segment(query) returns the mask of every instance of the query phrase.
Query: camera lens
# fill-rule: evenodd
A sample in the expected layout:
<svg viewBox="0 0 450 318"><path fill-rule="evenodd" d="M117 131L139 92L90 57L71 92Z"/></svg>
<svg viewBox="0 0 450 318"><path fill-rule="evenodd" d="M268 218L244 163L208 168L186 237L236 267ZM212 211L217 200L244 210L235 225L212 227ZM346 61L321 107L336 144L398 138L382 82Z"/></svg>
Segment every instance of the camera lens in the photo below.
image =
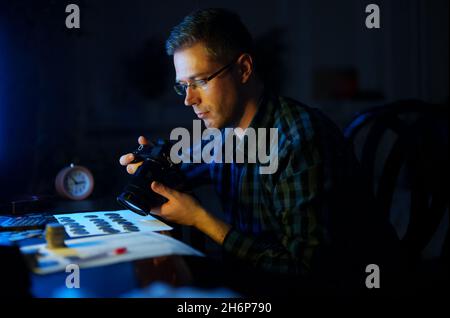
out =
<svg viewBox="0 0 450 318"><path fill-rule="evenodd" d="M151 208L159 206L167 201L164 197L152 191L149 185L154 181L158 181L162 178L163 168L159 163L153 160L147 160L140 166L132 177L131 182L127 185L125 187L123 191L117 198L118 202L128 209L141 215L148 215Z"/></svg>
<svg viewBox="0 0 450 318"><path fill-rule="evenodd" d="M153 181L160 182L170 187L178 190L184 188L184 178L179 171L179 166L173 164L169 157L170 149L170 143L158 142L157 146L150 148L142 148L139 156L144 159L142 164L131 177L130 181L125 187L122 193L117 197L117 201L126 208L138 214L145 216L151 213L149 209L160 206L165 203L167 199L151 190L150 186Z"/></svg>
<svg viewBox="0 0 450 318"><path fill-rule="evenodd" d="M136 196L132 193L128 192L124 192L117 197L118 202L128 209L134 212L143 216L146 216L148 213L143 202L138 202L138 203L135 201L143 201L138 199L140 198Z"/></svg>

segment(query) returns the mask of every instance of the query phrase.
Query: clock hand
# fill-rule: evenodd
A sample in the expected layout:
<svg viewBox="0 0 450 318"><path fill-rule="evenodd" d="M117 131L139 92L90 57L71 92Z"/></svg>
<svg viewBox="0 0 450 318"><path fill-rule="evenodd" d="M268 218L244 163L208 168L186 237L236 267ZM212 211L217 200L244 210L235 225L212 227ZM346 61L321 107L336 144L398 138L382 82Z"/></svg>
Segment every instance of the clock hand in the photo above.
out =
<svg viewBox="0 0 450 318"><path fill-rule="evenodd" d="M69 177L75 184L76 186L78 183L74 177L70 176Z"/></svg>

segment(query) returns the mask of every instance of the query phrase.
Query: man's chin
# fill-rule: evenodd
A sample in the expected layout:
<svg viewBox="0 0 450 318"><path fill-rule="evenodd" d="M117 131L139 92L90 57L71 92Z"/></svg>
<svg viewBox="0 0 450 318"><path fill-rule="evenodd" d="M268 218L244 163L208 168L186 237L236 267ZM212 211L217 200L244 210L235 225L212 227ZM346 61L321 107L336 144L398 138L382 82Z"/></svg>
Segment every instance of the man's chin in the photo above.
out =
<svg viewBox="0 0 450 318"><path fill-rule="evenodd" d="M207 129L208 128L216 128L220 129L219 128L216 122L215 121L207 120L209 119L204 119L203 121Z"/></svg>

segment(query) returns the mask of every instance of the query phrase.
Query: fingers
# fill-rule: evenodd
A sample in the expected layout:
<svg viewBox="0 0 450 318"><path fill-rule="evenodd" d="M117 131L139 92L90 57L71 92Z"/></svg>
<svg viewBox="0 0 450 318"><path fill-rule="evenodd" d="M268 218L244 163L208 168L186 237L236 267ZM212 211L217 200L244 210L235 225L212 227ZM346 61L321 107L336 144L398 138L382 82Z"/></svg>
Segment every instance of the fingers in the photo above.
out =
<svg viewBox="0 0 450 318"><path fill-rule="evenodd" d="M119 160L119 161L122 166L126 166L131 163L134 159L134 155L132 153L128 153L126 154L121 156ZM138 141L139 145L146 145L149 143L147 139L143 136L138 137Z"/></svg>
<svg viewBox="0 0 450 318"><path fill-rule="evenodd" d="M142 162L131 164L130 163L135 159L133 154L132 153L128 153L126 154L121 156L119 160L119 161L122 166L126 166L126 169L129 174L134 174L138 168L142 163ZM138 143L141 145L145 145L149 144L148 140L143 136L138 137Z"/></svg>
<svg viewBox="0 0 450 318"><path fill-rule="evenodd" d="M134 160L134 155L130 153L126 154L121 156L119 161L122 166L126 166L127 165L132 161Z"/></svg>
<svg viewBox="0 0 450 318"><path fill-rule="evenodd" d="M134 174L138 168L143 162L133 163L135 164L130 164L130 162L132 162L134 158L134 155L132 154L128 154L121 156L119 161L122 166L126 166L126 169L129 174Z"/></svg>
<svg viewBox="0 0 450 318"><path fill-rule="evenodd" d="M126 168L127 172L130 174L134 174L139 167L139 166L143 164L143 162L137 162L139 163L132 164L128 164Z"/></svg>
<svg viewBox="0 0 450 318"><path fill-rule="evenodd" d="M135 164L130 164L134 159L134 155L132 154L126 154L122 156L121 156L119 161L122 166L126 166L126 169L129 174L134 174L140 165L142 165L143 162L133 163Z"/></svg>
<svg viewBox="0 0 450 318"><path fill-rule="evenodd" d="M175 192L176 191L158 182L154 181L153 181L151 185L151 189L155 192L161 195L167 199L169 200L174 197Z"/></svg>
<svg viewBox="0 0 450 318"><path fill-rule="evenodd" d="M143 136L140 136L138 139L138 143L141 145L147 145L149 143L147 139Z"/></svg>

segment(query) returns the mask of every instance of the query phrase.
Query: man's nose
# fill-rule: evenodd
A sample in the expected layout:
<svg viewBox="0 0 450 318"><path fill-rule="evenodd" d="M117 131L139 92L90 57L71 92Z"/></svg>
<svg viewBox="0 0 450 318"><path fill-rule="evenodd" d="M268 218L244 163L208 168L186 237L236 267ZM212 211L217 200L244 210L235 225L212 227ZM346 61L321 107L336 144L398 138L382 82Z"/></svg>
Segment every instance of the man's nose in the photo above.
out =
<svg viewBox="0 0 450 318"><path fill-rule="evenodd" d="M198 91L189 86L186 89L185 102L184 102L186 106L191 106L197 104L199 104L199 98Z"/></svg>

